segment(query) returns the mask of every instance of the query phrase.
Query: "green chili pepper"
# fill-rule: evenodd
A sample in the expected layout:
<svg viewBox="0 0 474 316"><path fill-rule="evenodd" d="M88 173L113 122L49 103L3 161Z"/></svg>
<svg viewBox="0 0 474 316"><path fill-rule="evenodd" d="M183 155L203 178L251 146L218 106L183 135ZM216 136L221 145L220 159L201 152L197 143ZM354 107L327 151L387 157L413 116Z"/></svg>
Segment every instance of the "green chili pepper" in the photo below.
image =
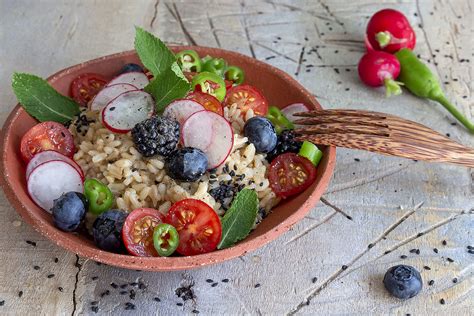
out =
<svg viewBox="0 0 474 316"><path fill-rule="evenodd" d="M422 98L426 98L437 102L441 104L472 133L474 133L474 123L470 122L455 106L448 101L443 92L437 79L426 65L421 62L411 50L404 48L395 54L401 65L401 71L397 80L403 82L406 88L407 88L415 95Z"/></svg>
<svg viewBox="0 0 474 316"><path fill-rule="evenodd" d="M217 98L221 103L224 99L226 94L226 88L225 83L223 78L218 75L214 73L206 72L202 72L193 77L191 84L193 89L197 88L201 91L209 94Z"/></svg>
<svg viewBox="0 0 474 316"><path fill-rule="evenodd" d="M270 106L268 110L268 115L265 117L271 121L277 133L278 134L279 134L284 130L291 129L289 130L294 129L294 124L290 121L284 115L278 108L274 106Z"/></svg>
<svg viewBox="0 0 474 316"><path fill-rule="evenodd" d="M100 181L96 179L87 179L84 183L84 194L88 200L88 211L94 214L98 215L111 208L114 201L114 197L110 189Z"/></svg>
<svg viewBox="0 0 474 316"><path fill-rule="evenodd" d="M182 71L189 72L200 72L202 68L202 62L199 56L196 51L192 50L183 50L176 54L177 61L179 66L181 67Z"/></svg>
<svg viewBox="0 0 474 316"><path fill-rule="evenodd" d="M312 162L314 166L318 165L323 155L322 151L315 145L313 143L306 141L304 141L302 145L298 154L299 155L306 158Z"/></svg>
<svg viewBox="0 0 474 316"><path fill-rule="evenodd" d="M202 70L208 72L216 74L222 77L224 76L224 73L227 67L227 63L224 59L220 58L212 58L203 63Z"/></svg>
<svg viewBox="0 0 474 316"><path fill-rule="evenodd" d="M156 226L154 230L153 237L154 248L158 252L159 256L165 257L171 255L177 248L179 244L179 235L175 227L169 224L161 223Z"/></svg>
<svg viewBox="0 0 474 316"><path fill-rule="evenodd" d="M244 81L244 73L242 69L236 66L230 66L226 69L225 74L225 79L232 81L233 83L238 85L243 83Z"/></svg>

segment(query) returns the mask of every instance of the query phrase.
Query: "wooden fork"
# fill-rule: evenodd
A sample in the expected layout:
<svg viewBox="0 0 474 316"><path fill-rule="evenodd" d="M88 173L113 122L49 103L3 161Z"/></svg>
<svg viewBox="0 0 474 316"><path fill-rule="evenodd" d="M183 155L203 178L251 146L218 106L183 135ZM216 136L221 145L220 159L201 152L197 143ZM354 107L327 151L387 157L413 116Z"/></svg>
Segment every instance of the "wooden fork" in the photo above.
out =
<svg viewBox="0 0 474 316"><path fill-rule="evenodd" d="M295 124L299 124L295 130L297 135L296 139L300 141L306 140L318 144L365 150L382 154L433 162L445 162L474 167L474 149L466 147L418 123L387 114L377 112L354 110L335 109L331 110L316 110L294 114L302 119L295 120Z"/></svg>

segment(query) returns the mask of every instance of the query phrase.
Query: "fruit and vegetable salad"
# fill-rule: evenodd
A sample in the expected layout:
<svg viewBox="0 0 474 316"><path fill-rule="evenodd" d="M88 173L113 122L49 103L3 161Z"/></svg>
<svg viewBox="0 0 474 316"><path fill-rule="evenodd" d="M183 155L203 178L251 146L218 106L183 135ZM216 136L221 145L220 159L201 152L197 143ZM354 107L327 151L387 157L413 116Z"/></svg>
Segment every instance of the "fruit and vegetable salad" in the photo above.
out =
<svg viewBox="0 0 474 316"><path fill-rule="evenodd" d="M269 104L263 93L256 87L246 83L244 71L237 65L231 65L224 59L213 56L200 56L195 50L185 50L174 54L157 37L137 27L135 47L141 63L123 64L112 79L97 73L83 73L72 81L69 96L60 95L44 80L33 75L16 73L13 78L13 88L22 107L40 122L24 134L19 149L25 164L27 189L32 200L40 207L51 214L55 225L60 230L88 234L102 250L139 256L197 255L229 247L246 237L271 211L280 201L299 194L314 182L322 152L312 143L295 141L293 113L308 111L307 105L295 103L281 109Z"/></svg>

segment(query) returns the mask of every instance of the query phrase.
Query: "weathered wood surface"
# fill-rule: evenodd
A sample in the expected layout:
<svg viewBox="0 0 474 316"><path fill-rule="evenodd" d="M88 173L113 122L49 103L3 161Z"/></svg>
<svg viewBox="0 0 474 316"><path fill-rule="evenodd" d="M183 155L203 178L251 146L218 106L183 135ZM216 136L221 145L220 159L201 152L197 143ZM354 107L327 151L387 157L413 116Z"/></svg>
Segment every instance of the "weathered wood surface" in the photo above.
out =
<svg viewBox="0 0 474 316"><path fill-rule="evenodd" d="M467 168L384 157L360 151L338 150L336 171L324 198L305 219L282 237L262 249L230 262L193 271L169 273L150 273L117 269L82 259L53 245L23 222L1 194L0 213L3 223L0 233L0 315L92 314L91 302L98 301L99 313L127 314L125 302L136 304L135 313L167 315L198 312L207 315L230 314L315 314L472 315L474 310L474 258L465 247L473 244L474 220L474 172ZM0 115L2 123L16 102L10 87L12 71L24 71L46 76L64 67L104 55L132 48L135 23L151 30L170 43L190 43L208 46L217 46L255 56L292 74L315 95L324 106L383 111L417 121L472 147L473 140L441 107L407 94L387 100L381 91L363 87L356 76L356 64L364 49L362 40L367 17L382 7L394 7L404 12L415 27L418 41L416 50L439 76L449 97L472 119L474 112L472 93L473 55L472 48L473 14L471 1L310 1L236 1L226 0L190 1L104 0L98 1L0 0ZM389 267L399 263L412 264L420 270L425 283L421 295L407 301L394 300L385 291L381 282L384 273ZM111 286L112 281L119 285L142 281L147 288L136 288L136 298L132 299ZM196 299L183 302L175 293L176 288L192 283ZM338 209L348 214L353 221L338 213ZM410 253L410 249L420 249L420 254ZM36 241L36 247L29 244L25 240ZM218 282L214 287L206 279ZM101 296L108 289L109 295Z"/></svg>

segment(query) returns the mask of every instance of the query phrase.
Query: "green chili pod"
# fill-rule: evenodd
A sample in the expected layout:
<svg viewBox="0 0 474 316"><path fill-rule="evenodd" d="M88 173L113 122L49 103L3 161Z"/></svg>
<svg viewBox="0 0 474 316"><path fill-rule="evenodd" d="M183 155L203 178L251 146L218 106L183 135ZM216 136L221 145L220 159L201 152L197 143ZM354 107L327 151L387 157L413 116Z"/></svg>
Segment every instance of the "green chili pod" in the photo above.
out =
<svg viewBox="0 0 474 316"><path fill-rule="evenodd" d="M415 95L422 98L426 98L437 102L441 104L472 133L474 133L474 123L470 122L445 96L437 79L427 66L421 62L411 50L404 48L396 53L395 55L400 62L401 68L400 74L397 80L403 82L406 88Z"/></svg>

